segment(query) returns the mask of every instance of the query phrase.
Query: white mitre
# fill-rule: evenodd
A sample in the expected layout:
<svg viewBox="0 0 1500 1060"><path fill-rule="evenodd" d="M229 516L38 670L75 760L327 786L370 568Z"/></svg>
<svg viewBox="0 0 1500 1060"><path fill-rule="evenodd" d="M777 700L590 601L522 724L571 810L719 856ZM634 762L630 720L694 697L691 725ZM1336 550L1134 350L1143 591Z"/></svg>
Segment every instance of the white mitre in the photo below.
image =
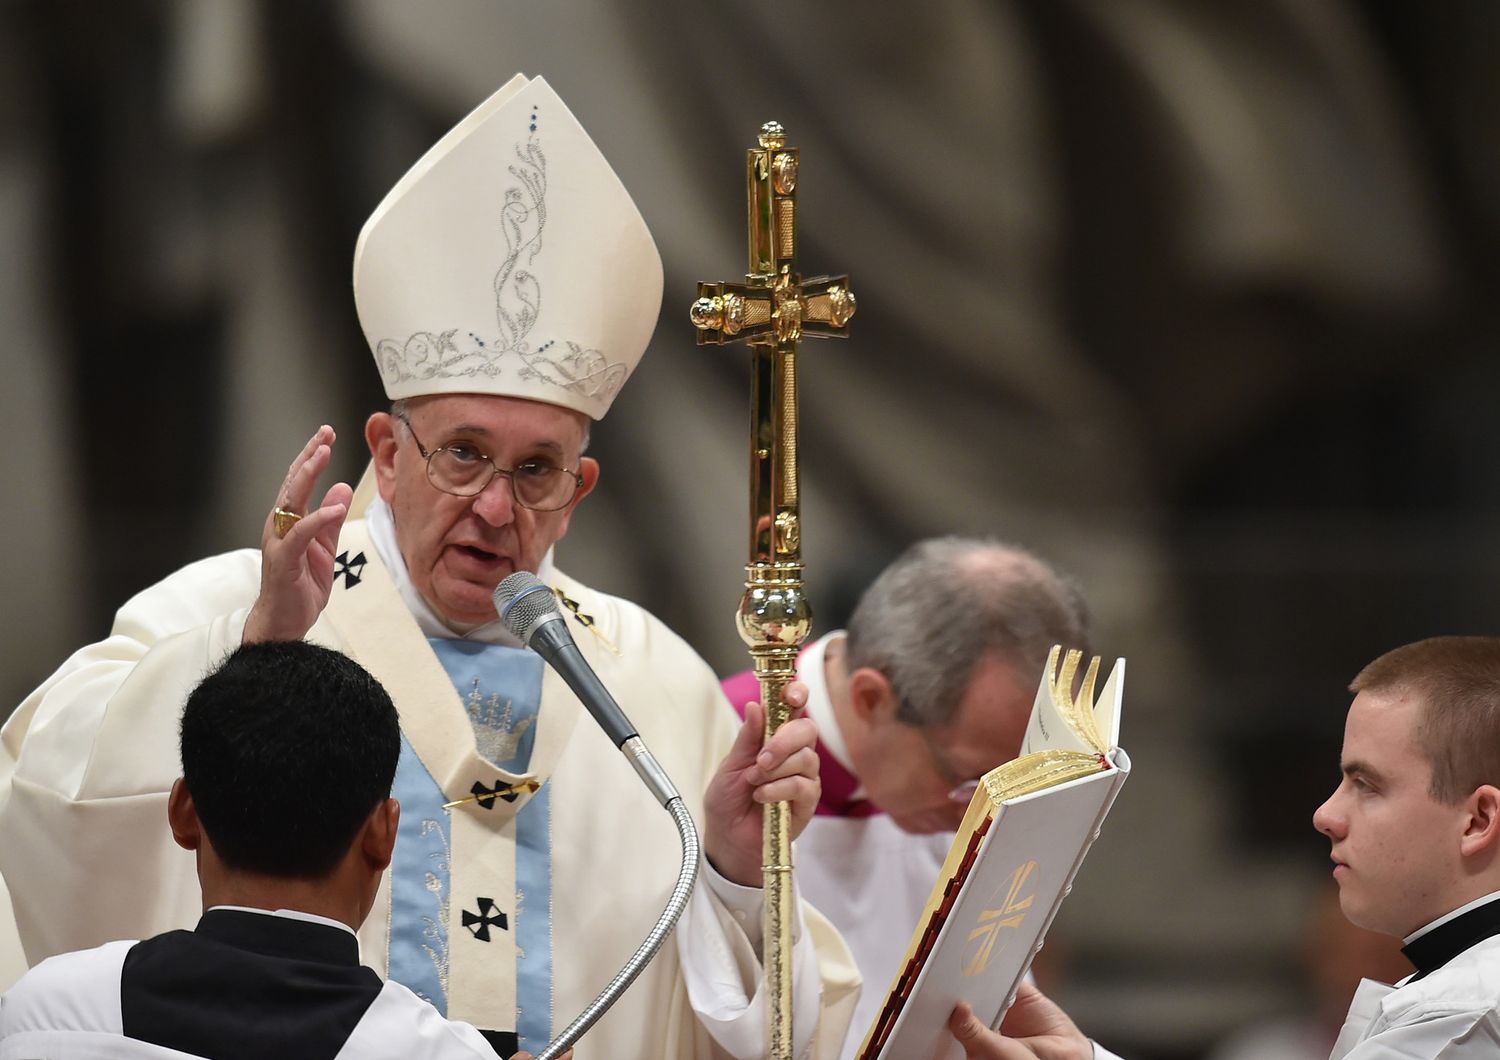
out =
<svg viewBox="0 0 1500 1060"><path fill-rule="evenodd" d="M639 211L605 158L546 81L517 75L436 143L393 188L367 221L356 245L352 283L358 315L390 399L455 392L495 394L538 400L602 417L643 354L657 321L664 283L660 256Z"/></svg>

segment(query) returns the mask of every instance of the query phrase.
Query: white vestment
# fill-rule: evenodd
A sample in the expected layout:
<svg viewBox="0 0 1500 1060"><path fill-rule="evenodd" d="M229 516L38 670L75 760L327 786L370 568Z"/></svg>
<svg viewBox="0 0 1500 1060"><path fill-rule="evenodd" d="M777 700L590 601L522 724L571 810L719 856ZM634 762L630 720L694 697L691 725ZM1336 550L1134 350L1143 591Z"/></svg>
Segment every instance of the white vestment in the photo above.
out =
<svg viewBox="0 0 1500 1060"><path fill-rule="evenodd" d="M1492 936L1468 948L1424 977L1393 987L1368 980L1362 980L1330 1060L1493 1060L1500 1055L1500 936Z"/></svg>
<svg viewBox="0 0 1500 1060"><path fill-rule="evenodd" d="M381 550L362 519L344 525L332 598L307 638L353 656L383 682L401 713L404 749L396 785L404 810L397 858L360 933L365 963L398 979L397 958L423 981L407 983L450 1017L499 1031L521 1026L523 1047L535 1052L545 1043L524 1036L527 1020L554 1036L591 1001L649 931L675 883L681 850L673 823L552 669L544 670L524 774L499 769L477 749L476 711L501 725L511 706L493 691L461 699L440 655L486 657L483 643L427 639L393 578L406 578L399 556ZM177 723L189 688L236 646L259 585L260 552L244 550L193 563L132 599L119 611L110 638L81 649L20 706L0 733L0 870L12 890L17 926L30 961L124 937L141 938L195 923L201 904L192 855L174 846L165 823L166 792L179 772ZM763 1051L763 976L755 948L740 924L752 919L700 883L675 937L578 1046L575 1058L758 1056ZM616 697L701 823L702 794L737 731L713 676L689 646L645 611L557 575L548 580L591 617L618 654L570 621L583 655ZM858 986L845 950L825 921L807 908L794 961L798 1054L835 1056ZM474 795L529 778L542 786L509 802ZM516 975L519 960L542 971ZM420 780L417 803L406 787Z"/></svg>
<svg viewBox="0 0 1500 1060"><path fill-rule="evenodd" d="M1346 1020L1328 1060L1493 1060L1500 1055L1500 935L1492 935L1464 949L1421 978L1411 978L1395 986L1362 979L1350 1004ZM1119 1060L1113 1053L1095 1045L1096 1060Z"/></svg>

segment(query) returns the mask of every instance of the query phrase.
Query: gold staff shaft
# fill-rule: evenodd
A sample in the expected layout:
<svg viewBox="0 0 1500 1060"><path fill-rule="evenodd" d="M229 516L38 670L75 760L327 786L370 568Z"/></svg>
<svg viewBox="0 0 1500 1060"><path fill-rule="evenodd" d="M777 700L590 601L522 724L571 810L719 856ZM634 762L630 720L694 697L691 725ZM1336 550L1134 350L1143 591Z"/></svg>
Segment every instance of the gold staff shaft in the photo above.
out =
<svg viewBox="0 0 1500 1060"><path fill-rule="evenodd" d="M856 306L845 276L803 281L795 269L798 151L786 147L783 130L774 122L763 126L758 147L747 154L747 201L749 228L749 271L744 284L702 283L691 311L699 345L748 341L752 366L749 563L736 622L752 656L765 707L765 740L769 740L791 714L784 700L785 685L794 677L797 653L811 628L811 610L802 587L798 466L797 352L802 336L843 337ZM789 803L765 806L763 840L764 912L764 957L769 995L767 1056L773 1060L792 1060L792 864Z"/></svg>
<svg viewBox="0 0 1500 1060"><path fill-rule="evenodd" d="M751 559L746 568L746 587L738 612L739 632L751 650L765 711L764 739L768 741L791 715L783 696L786 685L794 676L798 649L810 629L811 611L802 589L797 493L796 344L770 346L752 345L754 389L752 403ZM768 994L768 1056L777 1058L792 1056L792 863L789 803L778 802L765 805L763 821L764 955Z"/></svg>

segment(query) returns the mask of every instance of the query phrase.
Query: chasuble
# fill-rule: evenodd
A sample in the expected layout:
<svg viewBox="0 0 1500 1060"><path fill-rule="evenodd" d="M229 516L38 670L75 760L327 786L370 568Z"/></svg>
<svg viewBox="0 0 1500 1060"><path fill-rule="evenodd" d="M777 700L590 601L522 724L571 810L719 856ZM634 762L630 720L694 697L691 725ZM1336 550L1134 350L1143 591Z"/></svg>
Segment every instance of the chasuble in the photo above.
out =
<svg viewBox="0 0 1500 1060"><path fill-rule="evenodd" d="M344 526L331 600L307 638L350 654L386 685L402 717L403 744L395 791L403 806L395 859L360 935L365 963L407 986L444 1014L491 1032L491 1040L537 1051L592 999L649 931L676 878L680 849L673 824L557 675L526 650L449 637L429 640L398 589L400 554L371 538L371 521L355 518ZM244 549L191 564L126 603L108 639L82 649L22 704L0 734L0 869L12 890L17 924L31 964L61 952L193 925L201 908L192 855L174 846L165 823L166 792L178 774L177 725L188 690L237 644L259 584L259 552ZM755 919L699 884L675 939L577 1046L576 1059L752 1057L763 1051L763 974L744 924ZM703 791L736 734L735 720L707 666L682 640L642 609L548 570L544 577L595 623L602 638L575 626L578 647L627 711L701 823ZM795 966L798 1055L836 1057L859 981L837 932L803 904Z"/></svg>

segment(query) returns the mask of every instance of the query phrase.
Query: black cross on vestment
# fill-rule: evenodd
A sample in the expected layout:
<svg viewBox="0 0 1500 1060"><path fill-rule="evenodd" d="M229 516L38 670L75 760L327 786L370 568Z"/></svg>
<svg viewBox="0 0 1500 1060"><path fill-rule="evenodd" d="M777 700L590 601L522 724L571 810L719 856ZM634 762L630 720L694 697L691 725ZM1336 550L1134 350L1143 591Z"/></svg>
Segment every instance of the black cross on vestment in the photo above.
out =
<svg viewBox="0 0 1500 1060"><path fill-rule="evenodd" d="M493 810L497 797L511 803L516 801L520 793L498 779L494 788L487 788L481 782L476 781L470 790L475 797L479 805L488 810Z"/></svg>
<svg viewBox="0 0 1500 1060"><path fill-rule="evenodd" d="M348 589L360 583L362 572L367 562L365 554L361 551L351 561L346 550L338 554L335 559L334 579L341 577L345 579L344 587Z"/></svg>
<svg viewBox="0 0 1500 1060"><path fill-rule="evenodd" d="M508 930L508 919L503 912L498 911L492 899L488 897L478 897L477 902L480 913L476 914L466 910L462 911L461 923L478 940L487 943L491 941L489 930L492 925L504 930Z"/></svg>

